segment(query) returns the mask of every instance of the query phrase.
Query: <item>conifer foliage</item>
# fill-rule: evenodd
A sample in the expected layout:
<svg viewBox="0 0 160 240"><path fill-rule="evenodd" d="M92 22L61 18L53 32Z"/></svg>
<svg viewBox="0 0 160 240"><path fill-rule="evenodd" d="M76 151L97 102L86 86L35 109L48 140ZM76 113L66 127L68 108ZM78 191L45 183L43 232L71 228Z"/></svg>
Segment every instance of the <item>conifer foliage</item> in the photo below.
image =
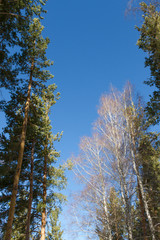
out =
<svg viewBox="0 0 160 240"><path fill-rule="evenodd" d="M54 147L54 141L60 140L61 134L52 134L51 122L49 118L50 108L55 104L59 97L59 93L55 93L56 88L55 84L48 85L48 81L54 77L47 68L53 64L46 56L46 52L49 43L49 39L42 36L43 27L41 23L42 15L45 12L44 7L47 1L43 0L27 1L10 1L2 1L0 7L3 32L2 33L1 52L2 52L0 77L1 81L1 86L11 93L9 102L1 102L1 107L5 114L7 123L1 135L0 148L1 173L0 177L1 187L1 235L5 240L14 239L45 239L47 235L46 228L50 214L57 216L56 225L58 221L58 215L61 204L66 198L58 191L64 188L66 183L65 172L65 168L57 163L57 159L59 154Z"/></svg>
<svg viewBox="0 0 160 240"><path fill-rule="evenodd" d="M157 4L153 4L147 5L147 4L143 2L140 4L142 12L143 12L143 19L144 21L141 27L137 27L137 28L140 33L140 37L137 43L140 49L141 49L148 54L145 60L145 66L150 68L150 71L151 75L149 79L144 82L150 86L154 86L155 88L149 102L148 103L147 110L149 121L150 123L155 125L156 124L160 121L160 109L159 105L160 99L160 5L159 0Z"/></svg>

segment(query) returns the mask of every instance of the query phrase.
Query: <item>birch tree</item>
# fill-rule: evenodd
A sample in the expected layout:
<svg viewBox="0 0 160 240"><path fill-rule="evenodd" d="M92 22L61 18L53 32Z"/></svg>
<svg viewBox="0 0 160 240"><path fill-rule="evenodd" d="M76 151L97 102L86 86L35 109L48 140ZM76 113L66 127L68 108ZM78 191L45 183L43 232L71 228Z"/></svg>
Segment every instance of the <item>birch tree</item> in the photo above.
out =
<svg viewBox="0 0 160 240"><path fill-rule="evenodd" d="M128 140L130 147L130 156L135 174L137 178L137 181L141 195L144 206L145 211L148 221L152 239L155 240L155 230L149 208L145 192L145 190L139 170L139 164L138 166L139 158L139 152L138 150L141 136L145 133L143 128L142 119L140 115L140 110L136 108L134 104L132 99L131 90L129 89L130 90L125 93L124 103L126 122L126 131L128 136ZM130 106L128 107L125 103L129 102Z"/></svg>
<svg viewBox="0 0 160 240"><path fill-rule="evenodd" d="M100 140L97 134L95 134L91 137L86 137L82 138L80 145L81 154L76 158L72 159L75 166L75 172L81 180L81 181L85 183L86 187L80 198L84 203L85 207L84 207L90 217L87 219L91 219L91 226L96 225L97 218L96 216L96 212L99 208L103 209L105 218L106 226L106 232L107 230L106 239L112 240L111 224L110 222L108 209L107 202L107 195L109 183L107 179L111 175L110 171L107 166L107 162L103 159L102 152L102 147L100 143ZM93 232L93 227L92 230Z"/></svg>
<svg viewBox="0 0 160 240"><path fill-rule="evenodd" d="M152 137L157 139L157 135L148 132L148 124L146 124L146 118L144 108L142 107L140 98L134 99L131 87L128 83L123 92L119 92L112 89L111 93L107 95L103 95L101 99L98 111L99 116L97 121L94 123L94 127L92 137L83 137L80 144L80 153L78 157L72 159L75 164L76 173L86 186L81 196L81 202L84 201L84 208L87 210L89 214L87 219L89 226L96 224L96 232L100 238L109 237L113 238L113 233L117 227L113 224L109 204L109 194L111 187L114 187L116 194L123 201L122 209L123 213L121 217L125 217L125 222L123 230L120 235L116 231L114 237L119 236L124 239L128 238L128 240L134 239L135 235L135 230L136 224L135 219L141 219L142 229L143 233L136 236L141 237L142 235L145 240L148 236L148 231L145 230L148 222L150 238L154 240L158 236L155 230L153 218L157 218L157 214L151 214L152 210L151 206L149 205L147 195L148 195L146 185L144 185L143 176L144 172L142 171L144 164L142 160L142 153L144 154L147 149L142 151L142 139L148 139L147 145L150 149L148 153L148 159L151 167L153 164L153 158L151 157L153 152L155 157L159 154L152 142ZM96 212L97 216L101 216L101 225L103 229L98 228L98 222L96 222ZM139 201L141 216L137 215L136 202ZM155 178L159 181L156 173ZM108 235L104 235L106 231ZM158 224L156 220L156 226Z"/></svg>
<svg viewBox="0 0 160 240"><path fill-rule="evenodd" d="M103 140L103 151L106 156L110 156L111 168L114 173L114 179L119 186L119 190L120 190L124 206L125 212L126 222L125 220L126 225L126 229L128 233L128 240L133 239L132 228L132 200L134 189L134 185L135 181L133 173L133 168L131 163L128 159L128 155L129 151L128 146L128 141L125 128L125 120L123 102L123 97L124 93L117 92L116 90L112 90L111 94L102 96L100 106L98 111L99 115L99 118L95 125L97 130L100 134Z"/></svg>

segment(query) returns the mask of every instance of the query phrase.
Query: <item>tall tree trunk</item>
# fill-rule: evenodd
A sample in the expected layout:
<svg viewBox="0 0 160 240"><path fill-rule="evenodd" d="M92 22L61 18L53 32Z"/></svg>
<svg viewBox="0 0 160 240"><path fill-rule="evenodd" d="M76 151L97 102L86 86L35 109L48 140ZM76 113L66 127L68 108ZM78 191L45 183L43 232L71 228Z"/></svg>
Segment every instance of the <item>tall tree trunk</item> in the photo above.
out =
<svg viewBox="0 0 160 240"><path fill-rule="evenodd" d="M102 188L103 202L103 203L105 215L106 215L107 224L108 236L109 234L108 239L111 240L112 240L112 234L110 222L108 208L106 198L105 184L103 172L102 167L102 163L100 158L98 162L100 174L100 179L102 186L101 184Z"/></svg>
<svg viewBox="0 0 160 240"><path fill-rule="evenodd" d="M119 234L117 220L117 211L115 203L114 206L114 215L115 217L114 222L116 233L116 240L119 240Z"/></svg>
<svg viewBox="0 0 160 240"><path fill-rule="evenodd" d="M26 226L26 235L25 240L29 240L30 223L31 215L32 204L33 196L33 176L34 160L34 151L35 145L35 141L34 139L32 143L31 156L30 162L31 164L30 181L30 192L29 196L28 209L27 219Z"/></svg>
<svg viewBox="0 0 160 240"><path fill-rule="evenodd" d="M16 201L16 197L18 189L18 185L20 176L21 169L23 158L25 144L27 125L28 117L30 101L30 96L32 84L33 70L34 65L34 61L32 61L31 67L30 78L28 88L27 97L25 107L25 114L23 122L22 129L20 145L18 159L15 175L14 180L12 193L10 205L9 214L6 231L5 238L5 240L10 240L11 238L12 231L12 227L14 216Z"/></svg>
<svg viewBox="0 0 160 240"><path fill-rule="evenodd" d="M126 226L128 234L128 240L133 240L132 230L131 215L131 206L130 201L128 195L127 186L126 188L126 183L123 171L121 169L119 157L117 155L118 165L118 169L120 180L121 193L124 206L125 212L125 218Z"/></svg>
<svg viewBox="0 0 160 240"><path fill-rule="evenodd" d="M121 189L122 199L124 204L125 212L125 218L126 226L128 234L128 240L133 240L132 230L131 223L131 216L130 209L131 211L129 200L125 186L126 185L121 183L123 182L120 180Z"/></svg>
<svg viewBox="0 0 160 240"><path fill-rule="evenodd" d="M145 211L148 221L151 234L152 240L156 240L155 235L155 231L152 219L146 197L143 184L139 171L138 167L136 162L138 154L137 150L135 137L137 137L137 132L140 132L141 130L139 126L135 131L135 127L134 122L136 118L137 120L137 115L135 107L131 97L130 98L132 109L132 116L128 115L127 109L127 105L125 103L126 116L126 120L128 131L128 139L130 143L131 155L132 162L133 166L133 169L136 175L139 188L144 206ZM131 95L131 92L130 93Z"/></svg>
<svg viewBox="0 0 160 240"><path fill-rule="evenodd" d="M106 217L107 223L107 227L109 235L108 239L111 240L112 240L112 235L110 223L108 209L106 200L106 196L104 195L103 194L103 199L104 209Z"/></svg>
<svg viewBox="0 0 160 240"><path fill-rule="evenodd" d="M138 183L138 191L139 201L140 207L141 217L141 221L143 232L143 239L146 240L147 240L146 231L146 220L145 216L144 205L142 199L142 197L139 185Z"/></svg>
<svg viewBox="0 0 160 240"><path fill-rule="evenodd" d="M137 168L134 156L133 151L132 152L133 166L135 173L136 174L139 187L142 199L144 206L145 211L148 221L151 234L152 240L156 240L155 235L155 230L153 224L152 218L150 213L147 201L144 190L143 184L141 178L141 177Z"/></svg>
<svg viewBox="0 0 160 240"><path fill-rule="evenodd" d="M45 240L45 235L46 219L46 199L47 195L46 190L46 186L47 170L47 154L44 159L44 169L43 184L43 202L42 217L41 232L41 240ZM47 149L47 146L46 147Z"/></svg>
<svg viewBox="0 0 160 240"><path fill-rule="evenodd" d="M129 137L131 150L131 154L133 166L134 171L137 177L137 180L140 192L144 206L145 211L148 221L151 234L152 240L156 240L155 235L155 231L151 215L149 209L149 208L146 197L142 180L140 175L139 170L136 163L136 155L137 155L135 139L134 136L135 136L133 123L132 121L129 125L129 120L128 120L129 132ZM134 116L136 116L136 113L134 113ZM134 110L135 112L135 109Z"/></svg>

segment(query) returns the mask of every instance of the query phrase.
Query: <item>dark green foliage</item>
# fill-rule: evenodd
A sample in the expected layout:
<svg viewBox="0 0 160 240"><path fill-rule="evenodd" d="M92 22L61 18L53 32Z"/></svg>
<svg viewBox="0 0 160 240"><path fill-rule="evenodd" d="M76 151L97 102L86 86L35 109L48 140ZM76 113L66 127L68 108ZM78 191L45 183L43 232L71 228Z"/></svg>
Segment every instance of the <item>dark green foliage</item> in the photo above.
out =
<svg viewBox="0 0 160 240"><path fill-rule="evenodd" d="M43 8L47 0L21 1L2 1L0 17L2 24L1 54L0 65L1 65L0 74L0 87L6 88L10 93L10 100L6 103L1 104L1 108L4 112L6 117L6 126L1 135L0 144L0 156L1 166L0 172L1 194L1 223L2 229L0 238L4 235L9 207L10 198L12 190L15 171L17 163L19 148L21 139L22 125L24 120L26 101L28 95L27 91L29 83L32 83L29 102L30 106L28 116L28 124L27 128L23 161L18 189L15 214L13 225L13 229L12 239L25 239L25 232L28 209L28 204L30 189L30 161L33 142L34 142L34 163L33 186L33 194L30 229L30 233L35 239L39 239L41 221L42 201L43 194L42 190L43 172L43 167L44 156L48 154L47 171L47 200L46 204L48 213L48 217L53 208L60 207L65 197L58 191L64 188L66 183L66 179L64 174L65 168L56 163L59 153L54 149L53 142L60 139L59 133L54 136L52 134L49 116L50 107L54 104L59 97L59 92L55 97L54 92L56 88L55 84L47 86L47 81L54 77L46 68L52 65L51 61L47 59L46 52L49 42L48 38L44 39L42 35L43 26L41 24L42 15L45 11Z"/></svg>
<svg viewBox="0 0 160 240"><path fill-rule="evenodd" d="M12 90L22 82L24 81L19 74L26 72L24 68L28 64L25 61L27 56L31 56L29 51L28 53L30 47L33 49L33 36L31 40L31 23L33 18L36 17L41 20L41 13L47 12L43 8L47 0L40 1L40 0L19 0L15 1L2 1L0 12L1 31L0 48L0 87L3 87L7 89ZM39 33L37 33L36 36L37 37ZM42 50L42 56L44 53ZM25 36L26 39L24 39L24 34ZM30 45L28 43L30 40ZM41 41L37 39L39 42Z"/></svg>
<svg viewBox="0 0 160 240"><path fill-rule="evenodd" d="M160 196L160 165L159 158L160 154L159 147L159 141L157 140L158 136L155 134L148 134L150 135L143 136L143 137L140 144L140 170L143 181L144 184L147 197L147 201L148 201L151 214L155 228L156 232L157 239L160 237L159 232L160 234L160 229L159 225L160 219L160 200L159 202Z"/></svg>
<svg viewBox="0 0 160 240"><path fill-rule="evenodd" d="M1 40L0 51L1 55L0 62L0 87L4 87L11 90L11 89L15 87L15 85L18 85L19 81L18 74L19 76L19 62L20 52L16 50L18 50L20 46L21 42L21 32L22 32L29 27L29 9L32 5L32 1L26 0L22 0L18 1L2 1L1 9L0 13L1 31Z"/></svg>
<svg viewBox="0 0 160 240"><path fill-rule="evenodd" d="M66 178L64 174L65 168L56 164L59 153L54 149L53 142L61 139L59 134L52 136L50 121L47 113L52 105L55 104L57 98L59 98L59 93L54 96L54 91L56 88L55 83L42 91L42 98L32 94L27 131L27 137L21 174L17 199L17 203L13 228L13 239L25 239L25 227L28 208L29 186L31 149L32 142L35 138L34 163L33 198L31 218L31 233L34 238L38 237L37 229L40 229L41 221L41 217L43 193L42 183L43 177L43 162L46 151L44 147L46 142L46 137L47 135L47 153L49 156L47 166L47 203L48 220L53 208L60 207L65 198L59 191L65 187L66 183ZM21 128L20 129L23 113L22 108L18 107L19 105L15 104L12 109L15 110L12 112L6 105L8 120L4 133L9 137L1 136L1 159L4 163L1 167L1 192L4 196L1 199L2 213L1 211L2 220L1 218L2 233L4 233L6 220L8 215L8 204L10 200L17 157L19 142L18 136L20 136Z"/></svg>
<svg viewBox="0 0 160 240"><path fill-rule="evenodd" d="M139 5L141 5L141 9L143 13L143 17L144 21L141 27L137 28L140 33L140 37L137 44L138 44L139 48L141 49L148 54L148 55L145 60L145 66L150 68L151 76L149 80L144 82L147 84L154 87L153 95L150 97L150 101L146 109L147 110L148 118L150 123L155 125L156 124L160 121L160 12L158 6L156 10L156 5L151 5L153 4L148 5L143 2Z"/></svg>

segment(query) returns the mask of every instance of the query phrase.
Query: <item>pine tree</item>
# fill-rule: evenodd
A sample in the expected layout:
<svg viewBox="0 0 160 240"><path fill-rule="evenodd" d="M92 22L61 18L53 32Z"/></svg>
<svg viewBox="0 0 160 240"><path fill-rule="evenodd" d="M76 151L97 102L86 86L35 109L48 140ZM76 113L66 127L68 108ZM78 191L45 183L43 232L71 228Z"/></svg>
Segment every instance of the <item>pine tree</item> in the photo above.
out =
<svg viewBox="0 0 160 240"><path fill-rule="evenodd" d="M14 0L16 1L9 0L5 1L1 0L0 7L0 14L1 30L0 51L1 55L0 62L0 87L3 87L11 91L15 90L15 86L18 86L23 80L19 75L21 70L21 66L23 61L21 54L21 50L23 51L25 46L28 50L28 46L23 45L23 33L28 31L31 19L36 15L38 18L42 18L41 13L45 12L42 6L46 4L46 0L40 1L42 0Z"/></svg>
<svg viewBox="0 0 160 240"><path fill-rule="evenodd" d="M60 215L60 210L59 208L55 208L55 209L51 211L50 218L50 226L51 230L48 232L47 236L47 240L53 240L51 239L58 240L62 240L62 236L63 232L61 229L61 225L58 221L59 213Z"/></svg>
<svg viewBox="0 0 160 240"><path fill-rule="evenodd" d="M56 188L61 189L65 187L66 181L64 173L65 168L62 166L54 166L59 155L54 148L52 141L59 140L59 135L52 136L50 122L49 118L46 114L46 105L44 103L46 100L48 103L47 108L54 104L60 93L54 96L54 91L56 88L55 83L42 91L42 98L33 94L31 100L26 139L26 147L24 153L22 169L22 173L20 178L18 195L17 196L17 205L15 213L15 218L13 224L13 239L29 239L29 236L39 237L35 231L35 227L40 230L40 220L43 209L43 193L42 189L43 175L43 170L42 166L44 163L44 158L46 151L49 153L47 164L46 194L47 192L45 212L47 208L47 212L48 218L53 207L60 206L65 198L62 194L56 192ZM2 184L2 192L6 193L5 197L9 197L4 199L3 205L6 205L6 212L13 181L14 171L16 163L18 145L16 142L18 130L20 135L20 124L23 120L23 116L21 116L21 108L17 107L17 111L12 112L12 110L8 111L10 118L5 132L9 134L15 132L15 134L10 142L10 137L7 142L4 137L3 143L1 140L2 147L1 148L1 156L3 160L3 151L5 154L5 159L3 169L8 170L7 174L3 173L1 180ZM45 147L46 136L49 137L47 146L47 150ZM8 175L11 177L10 184L5 184L8 180ZM11 155L11 158L9 162L7 160ZM13 142L16 143L17 148L13 144ZM10 154L9 156L8 148L10 148ZM17 105L15 101L15 109ZM47 217L44 221L48 221ZM14 150L16 154L14 157ZM5 224L3 228L5 229Z"/></svg>
<svg viewBox="0 0 160 240"><path fill-rule="evenodd" d="M108 203L109 219L110 219L112 236L113 240L123 240L124 238L124 228L125 220L123 211L122 202L118 196L116 192L114 187L111 187L108 199ZM106 214L102 211L97 210L97 217L98 223L96 227L96 232L98 235L100 240L103 239L108 239L108 235L106 225L104 214Z"/></svg>
<svg viewBox="0 0 160 240"><path fill-rule="evenodd" d="M123 211L122 202L122 201L118 196L113 186L110 190L109 203L109 207L110 217L112 225L112 228L113 240L120 240L124 239L124 226L125 220Z"/></svg>
<svg viewBox="0 0 160 240"><path fill-rule="evenodd" d="M149 207L155 228L155 232L157 239L160 237L159 233L160 227L159 229L160 215L160 205L159 201L160 195L160 176L159 149L158 145L159 147L158 135L154 133L149 133L151 134L144 135L141 141L140 146L139 152L140 154L140 172L143 180L143 184L144 184L147 197L147 202L148 200ZM145 222L147 230L148 228L148 224L146 220Z"/></svg>
<svg viewBox="0 0 160 240"><path fill-rule="evenodd" d="M46 235L45 231L47 218L46 212L48 206L48 209L52 208L52 204L53 204L51 200L54 195L54 200L56 197L59 202L63 201L63 195L56 196L56 195L51 189L49 190L49 189L51 185L53 189L55 185L59 188L63 188L66 182L65 176L64 175L64 171L63 167L58 169L57 167L57 169L52 165L56 162L56 158L60 155L55 151L53 144L53 140L58 140L59 136L57 135L53 136L51 132L51 129L49 117L49 112L51 107L55 102L55 98L53 94L53 90L55 89L55 85L50 85L47 90L43 90L42 100L43 104L43 112L42 121L44 125L43 130L42 128L43 135L41 155L43 156L43 162L41 166L43 166L43 176L42 180L43 184L42 200L42 204L41 208L42 214L41 235L41 239L45 239ZM50 191L50 193L48 196L48 190Z"/></svg>
<svg viewBox="0 0 160 240"><path fill-rule="evenodd" d="M157 124L160 120L160 16L159 5L153 4L147 5L146 3L142 2L140 5L143 13L143 17L144 21L141 27L137 27L137 28L140 33L140 37L137 43L140 49L141 49L148 54L148 55L145 60L145 66L150 68L151 76L149 80L144 82L150 86L154 86L155 88L149 102L148 103L146 110L148 115L148 121L152 124Z"/></svg>
<svg viewBox="0 0 160 240"><path fill-rule="evenodd" d="M19 179L23 157L25 142L28 117L30 101L31 91L40 94L43 87L44 89L45 87L44 83L49 79L53 77L48 71L42 69L49 66L52 64L45 56L46 51L49 40L48 38L44 39L41 34L43 27L40 22L39 18L34 18L30 23L28 31L23 32L22 39L22 44L21 42L22 49L21 60L19 64L21 72L22 72L25 79L28 78L30 80L23 82L22 86L16 88L16 93L22 93L19 95L23 95L23 99L25 99L24 113L22 127L21 137L19 150L18 161L14 181L9 213L8 224L6 235L6 239L10 239L11 233L11 228L13 220L14 213ZM14 96L12 92L12 101ZM26 93L26 89L28 89ZM36 12L36 5L35 10ZM23 62L22 60L23 57Z"/></svg>

